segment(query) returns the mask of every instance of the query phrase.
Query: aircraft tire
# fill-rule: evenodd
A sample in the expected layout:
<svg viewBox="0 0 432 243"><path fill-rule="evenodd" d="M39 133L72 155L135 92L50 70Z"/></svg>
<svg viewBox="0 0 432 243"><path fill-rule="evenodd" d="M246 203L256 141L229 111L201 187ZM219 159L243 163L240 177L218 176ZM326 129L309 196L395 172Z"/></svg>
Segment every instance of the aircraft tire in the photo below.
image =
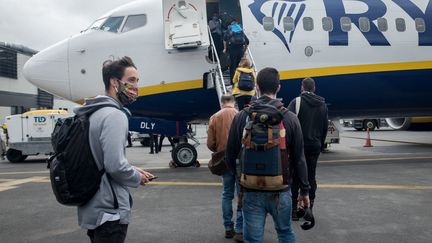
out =
<svg viewBox="0 0 432 243"><path fill-rule="evenodd" d="M27 158L27 155L22 155L22 152L19 150L12 149L8 149L6 153L6 156L8 160L12 163L15 163L23 161Z"/></svg>
<svg viewBox="0 0 432 243"><path fill-rule="evenodd" d="M172 150L172 158L175 163L180 167L187 167L191 166L195 164L197 159L197 152L194 146L188 143L181 143Z"/></svg>
<svg viewBox="0 0 432 243"><path fill-rule="evenodd" d="M363 122L363 126L366 131L368 127L371 130L369 131L374 131L376 129L377 125L377 124L376 120L366 120Z"/></svg>

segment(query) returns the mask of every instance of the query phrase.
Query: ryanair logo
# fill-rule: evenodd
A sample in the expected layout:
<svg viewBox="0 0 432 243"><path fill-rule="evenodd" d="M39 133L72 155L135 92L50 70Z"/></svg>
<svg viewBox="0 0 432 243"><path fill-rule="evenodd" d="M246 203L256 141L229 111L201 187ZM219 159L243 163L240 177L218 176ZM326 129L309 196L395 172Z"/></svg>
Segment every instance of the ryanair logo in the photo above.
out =
<svg viewBox="0 0 432 243"><path fill-rule="evenodd" d="M263 26L263 21L264 17L268 16L272 17L274 21L275 27L272 32L280 39L288 51L291 52L290 45L295 34L297 25L301 19L306 8L305 0L277 0L273 1L263 0L254 0L254 2L249 5L250 10L258 22ZM283 19L287 17L291 17L294 22L294 29L291 31L286 31L284 27Z"/></svg>

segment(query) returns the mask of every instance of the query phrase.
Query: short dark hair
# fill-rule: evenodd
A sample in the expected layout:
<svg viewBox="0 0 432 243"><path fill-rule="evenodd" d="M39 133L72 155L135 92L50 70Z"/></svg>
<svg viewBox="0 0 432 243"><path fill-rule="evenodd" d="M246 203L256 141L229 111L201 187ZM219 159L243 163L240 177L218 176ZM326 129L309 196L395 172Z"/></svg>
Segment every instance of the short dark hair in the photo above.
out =
<svg viewBox="0 0 432 243"><path fill-rule="evenodd" d="M308 78L303 79L302 83L303 89L304 91L311 92L315 92L315 83L314 79L308 77Z"/></svg>
<svg viewBox="0 0 432 243"><path fill-rule="evenodd" d="M223 95L221 98L221 103L223 104L235 102L235 100L234 96L226 94L227 95Z"/></svg>
<svg viewBox="0 0 432 243"><path fill-rule="evenodd" d="M133 67L133 68L137 69L131 58L127 56L125 56L121 58L116 60L106 60L103 64L102 72L104 85L105 85L105 90L109 90L110 86L110 82L111 78L116 78L121 80L124 75L124 70L129 67Z"/></svg>
<svg viewBox="0 0 432 243"><path fill-rule="evenodd" d="M280 78L278 70L274 68L266 67L268 68L265 68L260 71L259 72L257 76L257 84L262 95L263 94L276 94L280 84Z"/></svg>

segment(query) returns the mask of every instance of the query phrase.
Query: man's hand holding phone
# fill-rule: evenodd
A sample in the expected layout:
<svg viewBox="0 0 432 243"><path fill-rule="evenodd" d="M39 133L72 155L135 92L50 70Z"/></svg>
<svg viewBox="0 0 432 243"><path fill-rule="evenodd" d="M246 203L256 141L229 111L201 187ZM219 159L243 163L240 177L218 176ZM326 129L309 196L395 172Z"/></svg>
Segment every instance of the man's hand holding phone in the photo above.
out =
<svg viewBox="0 0 432 243"><path fill-rule="evenodd" d="M143 169L137 167L133 167L140 173L141 177L141 182L140 184L144 186L147 183L152 180L158 178L156 177L152 174L143 170Z"/></svg>

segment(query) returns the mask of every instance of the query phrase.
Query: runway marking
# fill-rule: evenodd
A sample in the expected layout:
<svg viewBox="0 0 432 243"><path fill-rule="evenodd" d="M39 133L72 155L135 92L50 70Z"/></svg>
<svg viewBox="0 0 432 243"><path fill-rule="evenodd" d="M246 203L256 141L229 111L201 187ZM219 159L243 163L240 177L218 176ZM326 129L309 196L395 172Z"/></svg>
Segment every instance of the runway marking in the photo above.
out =
<svg viewBox="0 0 432 243"><path fill-rule="evenodd" d="M432 156L425 156L423 157L396 157L378 158L373 158L355 159L337 160L319 160L318 163L335 163L354 162L375 161L384 161L401 160L405 160L424 159L432 159Z"/></svg>
<svg viewBox="0 0 432 243"><path fill-rule="evenodd" d="M432 146L432 143L428 143L414 142L407 141L393 140L381 139L371 138L372 141L379 141L386 142L401 143L417 145ZM340 136L346 138L358 139L365 140L366 138L357 137L349 136Z"/></svg>
<svg viewBox="0 0 432 243"><path fill-rule="evenodd" d="M432 186L401 185L378 185L356 184L318 184L318 188L325 189L359 189L386 190L432 190ZM11 180L4 182L0 183L0 192L18 188L18 186L27 183L49 183L50 179L47 177L32 177L23 179ZM148 185L152 185L175 186L181 186L204 187L222 187L223 184L219 182L190 182L168 181L149 182Z"/></svg>
<svg viewBox="0 0 432 243"><path fill-rule="evenodd" d="M343 189L377 189L400 190L432 190L432 186L416 186L394 185L371 185L357 184L359 185L353 184L319 184L318 187L320 188ZM162 185L185 186L218 186L218 187L222 186L222 183L202 182L171 182L167 181L165 182L150 182L149 185Z"/></svg>
<svg viewBox="0 0 432 243"><path fill-rule="evenodd" d="M426 159L432 159L432 156L425 156L419 157L421 156L417 157L396 157L374 158L366 158L352 159L330 160L319 160L318 163L337 163L356 162L379 161L384 161L401 160L405 160ZM0 175L15 175L36 174L49 174L48 170L44 171L34 171L12 172L0 172ZM150 171L155 170L170 169L174 171L176 169L174 169L167 166L165 167L141 167L143 168ZM209 164L205 163L199 163L201 164L201 168L204 168Z"/></svg>
<svg viewBox="0 0 432 243"><path fill-rule="evenodd" d="M360 185L339 184L318 184L318 188L326 188L347 189L378 189L399 190L432 190L432 186L414 186L394 185L364 185L360 184Z"/></svg>
<svg viewBox="0 0 432 243"><path fill-rule="evenodd" d="M172 182L168 181L162 182L163 181L160 181L156 182L151 182L147 184L152 185L166 185L183 186L219 186L217 187L222 186L222 183L216 182Z"/></svg>
<svg viewBox="0 0 432 243"><path fill-rule="evenodd" d="M47 174L50 172L47 170L43 171L31 171L15 172L1 172L0 175L11 175L28 174Z"/></svg>
<svg viewBox="0 0 432 243"><path fill-rule="evenodd" d="M0 192L17 188L17 186L23 184L33 182L37 182L42 180L46 178L47 177L31 177L29 178L13 180L6 182L4 182L0 183Z"/></svg>

